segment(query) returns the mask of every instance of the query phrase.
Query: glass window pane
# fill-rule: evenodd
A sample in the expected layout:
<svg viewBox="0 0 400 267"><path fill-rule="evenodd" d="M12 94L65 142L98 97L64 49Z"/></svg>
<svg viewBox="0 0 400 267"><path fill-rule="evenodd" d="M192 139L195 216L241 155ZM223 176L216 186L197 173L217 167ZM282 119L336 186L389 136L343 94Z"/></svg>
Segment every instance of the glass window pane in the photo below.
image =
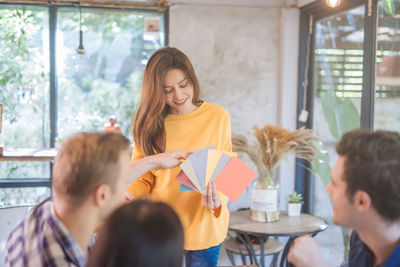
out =
<svg viewBox="0 0 400 267"><path fill-rule="evenodd" d="M344 243L347 237L347 230L332 224L332 205L331 200L324 188L330 182L330 172L337 158L334 146L345 132L360 127L360 116L362 80L364 15L364 6L317 21L315 25L315 41L314 73L313 120L313 126L317 135L322 138L321 147L327 152L321 156L323 162L313 164L314 177L312 190L313 194L313 213L326 219L329 223L328 231L315 237L322 247L323 253L332 266L339 266L346 256Z"/></svg>
<svg viewBox="0 0 400 267"><path fill-rule="evenodd" d="M400 2L396 1L380 1L378 5L378 25L377 34L376 83L374 125L374 129L383 129L400 131L400 34L399 30L400 26Z"/></svg>
<svg viewBox="0 0 400 267"><path fill-rule="evenodd" d="M22 179L31 178L50 178L50 164L47 162L30 162L26 161L22 162L12 161L2 161L0 164L0 179L7 178L24 178Z"/></svg>
<svg viewBox="0 0 400 267"><path fill-rule="evenodd" d="M0 142L4 142L6 148L33 148L37 149L49 147L49 40L49 30L48 7L12 5L0 5L0 102L3 106L3 123L0 135ZM0 178L8 178L13 177L26 178L30 177L35 178L49 177L49 163L9 163L1 162L0 167Z"/></svg>
<svg viewBox="0 0 400 267"><path fill-rule="evenodd" d="M0 188L0 207L9 206L21 205L26 204L35 204L48 197L51 195L50 188L46 187L26 187L24 188Z"/></svg>
<svg viewBox="0 0 400 267"><path fill-rule="evenodd" d="M103 129L103 124L110 116L115 115L121 126L123 132L126 136L130 136L130 123L139 98L142 76L145 64L153 52L164 45L163 23L162 13L152 12L121 11L101 9L82 9L82 22L84 54L78 54L77 49L79 45L79 24L80 18L78 9L58 9L57 54L58 88L58 128L59 136L63 138L77 131L97 131ZM150 20L155 26L158 22L160 27L145 27Z"/></svg>

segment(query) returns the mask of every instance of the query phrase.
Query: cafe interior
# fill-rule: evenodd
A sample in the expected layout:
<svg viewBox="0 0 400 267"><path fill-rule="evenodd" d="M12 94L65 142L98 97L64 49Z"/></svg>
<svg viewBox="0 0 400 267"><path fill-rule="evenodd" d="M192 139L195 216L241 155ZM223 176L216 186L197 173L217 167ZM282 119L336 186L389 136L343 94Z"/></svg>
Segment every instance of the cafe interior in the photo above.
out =
<svg viewBox="0 0 400 267"><path fill-rule="evenodd" d="M168 46L178 48L189 57L200 83L200 99L220 106L228 111L231 119L233 153L258 175L244 187L237 199L228 201L230 216L228 233L220 252L218 266L246 265L263 266L290 266L286 256L298 233L313 235L330 266L338 266L348 258L350 229L333 224L332 199L325 189L330 180L330 172L338 156L334 147L345 132L358 128L400 131L400 1L396 0L98 0L0 0L0 267L3 263L7 239L12 229L35 204L52 195L52 170L54 158L65 139L78 132L114 131L122 134L134 144L131 121L140 100L143 72L150 57L156 50ZM269 168L271 172L264 197L257 193L264 178L256 161L238 142L245 139L254 151L261 145L256 133L263 130L278 131L293 136L303 132L313 153L309 158L294 149L283 152L278 162ZM292 202L300 203L301 215L290 215ZM269 209L261 211L256 208L261 198L269 204ZM277 136L268 144L272 146L280 140Z"/></svg>

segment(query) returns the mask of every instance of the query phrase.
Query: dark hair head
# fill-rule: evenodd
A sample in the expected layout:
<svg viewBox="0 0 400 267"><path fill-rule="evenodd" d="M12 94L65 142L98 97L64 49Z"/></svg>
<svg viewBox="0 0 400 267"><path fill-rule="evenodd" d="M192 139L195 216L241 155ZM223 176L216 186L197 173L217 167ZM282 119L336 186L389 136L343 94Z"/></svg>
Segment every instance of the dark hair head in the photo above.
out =
<svg viewBox="0 0 400 267"><path fill-rule="evenodd" d="M400 134L396 132L386 131L371 131L362 129L358 129L344 134L336 149L338 154L345 157L344 173L343 177L347 185L350 200L358 190L366 191L371 198L372 204L378 213L388 221L393 222L400 220Z"/></svg>
<svg viewBox="0 0 400 267"><path fill-rule="evenodd" d="M97 240L89 259L88 267L112 267L116 266L121 267L151 267L155 266L164 267L181 267L183 255L183 229L180 221L176 213L166 204L159 202L152 202L148 200L137 200L123 206L116 210L110 217L100 232Z"/></svg>
<svg viewBox="0 0 400 267"><path fill-rule="evenodd" d="M168 106L166 102L163 84L166 75L169 70L178 69L184 72L188 80L193 86L194 89L192 103L196 105L200 104L199 95L199 83L192 65L187 56L181 51L176 48L170 47L165 47L154 52L146 65L143 77L141 97L136 113L133 119L133 136L135 141L142 149L146 155L152 155L156 153L160 153L165 151L165 141L164 120L169 111Z"/></svg>

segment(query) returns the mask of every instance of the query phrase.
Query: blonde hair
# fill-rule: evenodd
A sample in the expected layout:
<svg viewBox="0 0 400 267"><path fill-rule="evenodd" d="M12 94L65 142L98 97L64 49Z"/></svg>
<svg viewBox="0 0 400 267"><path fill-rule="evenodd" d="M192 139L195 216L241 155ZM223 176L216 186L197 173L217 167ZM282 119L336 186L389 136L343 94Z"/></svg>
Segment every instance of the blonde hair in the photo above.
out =
<svg viewBox="0 0 400 267"><path fill-rule="evenodd" d="M53 190L58 194L76 203L85 200L96 187L102 184L109 184L114 191L117 178L119 177L119 159L122 151L128 150L130 141L121 134L108 132L100 133L79 133L72 136L64 142L61 149L56 156L53 171Z"/></svg>

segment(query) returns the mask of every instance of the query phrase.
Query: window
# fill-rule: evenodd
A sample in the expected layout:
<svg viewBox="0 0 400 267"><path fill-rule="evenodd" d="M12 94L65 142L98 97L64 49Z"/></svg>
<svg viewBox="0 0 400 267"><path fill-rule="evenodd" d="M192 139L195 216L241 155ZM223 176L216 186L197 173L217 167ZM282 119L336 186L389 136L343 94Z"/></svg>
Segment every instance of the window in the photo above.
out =
<svg viewBox="0 0 400 267"><path fill-rule="evenodd" d="M318 178L312 181L312 214L328 219L329 227L324 235L320 235L317 239L325 255L334 266L339 266L345 256L345 241L347 237L348 230L332 223L333 212L329 197L324 188L330 182L330 171L337 159L337 154L335 150L335 145L344 132L360 127L360 119L363 67L363 43L364 7L360 6L335 15L320 19L315 21L315 30L314 39L315 55L313 63L315 67L314 77L312 85L315 90L312 96L313 106L312 124L316 135L322 138L321 146L327 153L320 156L322 161L313 164L314 178Z"/></svg>
<svg viewBox="0 0 400 267"><path fill-rule="evenodd" d="M28 148L35 150L52 147L56 137L61 139L80 131L98 131L103 129L103 124L112 114L116 116L125 135L130 138L130 123L139 98L142 75L147 60L155 50L165 45L164 24L164 13L160 11L101 8L57 6L17 5L1 5L0 6L0 70L0 102L3 106L3 124L0 141L5 143L5 149ZM0 206L33 203L51 194L49 188L51 176L50 162L0 161ZM80 25L82 29L84 54L77 54ZM149 28L148 22L159 25L159 29Z"/></svg>
<svg viewBox="0 0 400 267"><path fill-rule="evenodd" d="M382 129L400 131L400 46L400 34L398 29L400 28L400 2L392 1L392 8L388 8L388 1L380 1L378 5L377 51L376 60L376 73L374 125L375 129Z"/></svg>
<svg viewBox="0 0 400 267"><path fill-rule="evenodd" d="M305 126L313 128L323 141L321 145L326 152L321 157L322 161L312 165L313 175L303 167L296 167L296 190L305 194L306 204L306 211L320 216L332 223L332 216L330 199L325 192L325 185L330 181L330 171L337 158L335 146L345 132L360 127L371 129L383 129L400 130L400 101L400 48L399 44L400 4L394 0L380 1L374 0L370 1L355 0L343 2L337 9L327 8L322 0L313 3L301 9L300 71L299 92L299 113L304 105L311 115L306 123L298 121L298 127ZM336 266L347 257L346 244L349 238L344 228L330 226L325 239L322 235L317 237L327 258ZM303 88L304 81L308 81L309 87ZM312 30L309 34L310 22ZM307 49L310 53L307 59Z"/></svg>

